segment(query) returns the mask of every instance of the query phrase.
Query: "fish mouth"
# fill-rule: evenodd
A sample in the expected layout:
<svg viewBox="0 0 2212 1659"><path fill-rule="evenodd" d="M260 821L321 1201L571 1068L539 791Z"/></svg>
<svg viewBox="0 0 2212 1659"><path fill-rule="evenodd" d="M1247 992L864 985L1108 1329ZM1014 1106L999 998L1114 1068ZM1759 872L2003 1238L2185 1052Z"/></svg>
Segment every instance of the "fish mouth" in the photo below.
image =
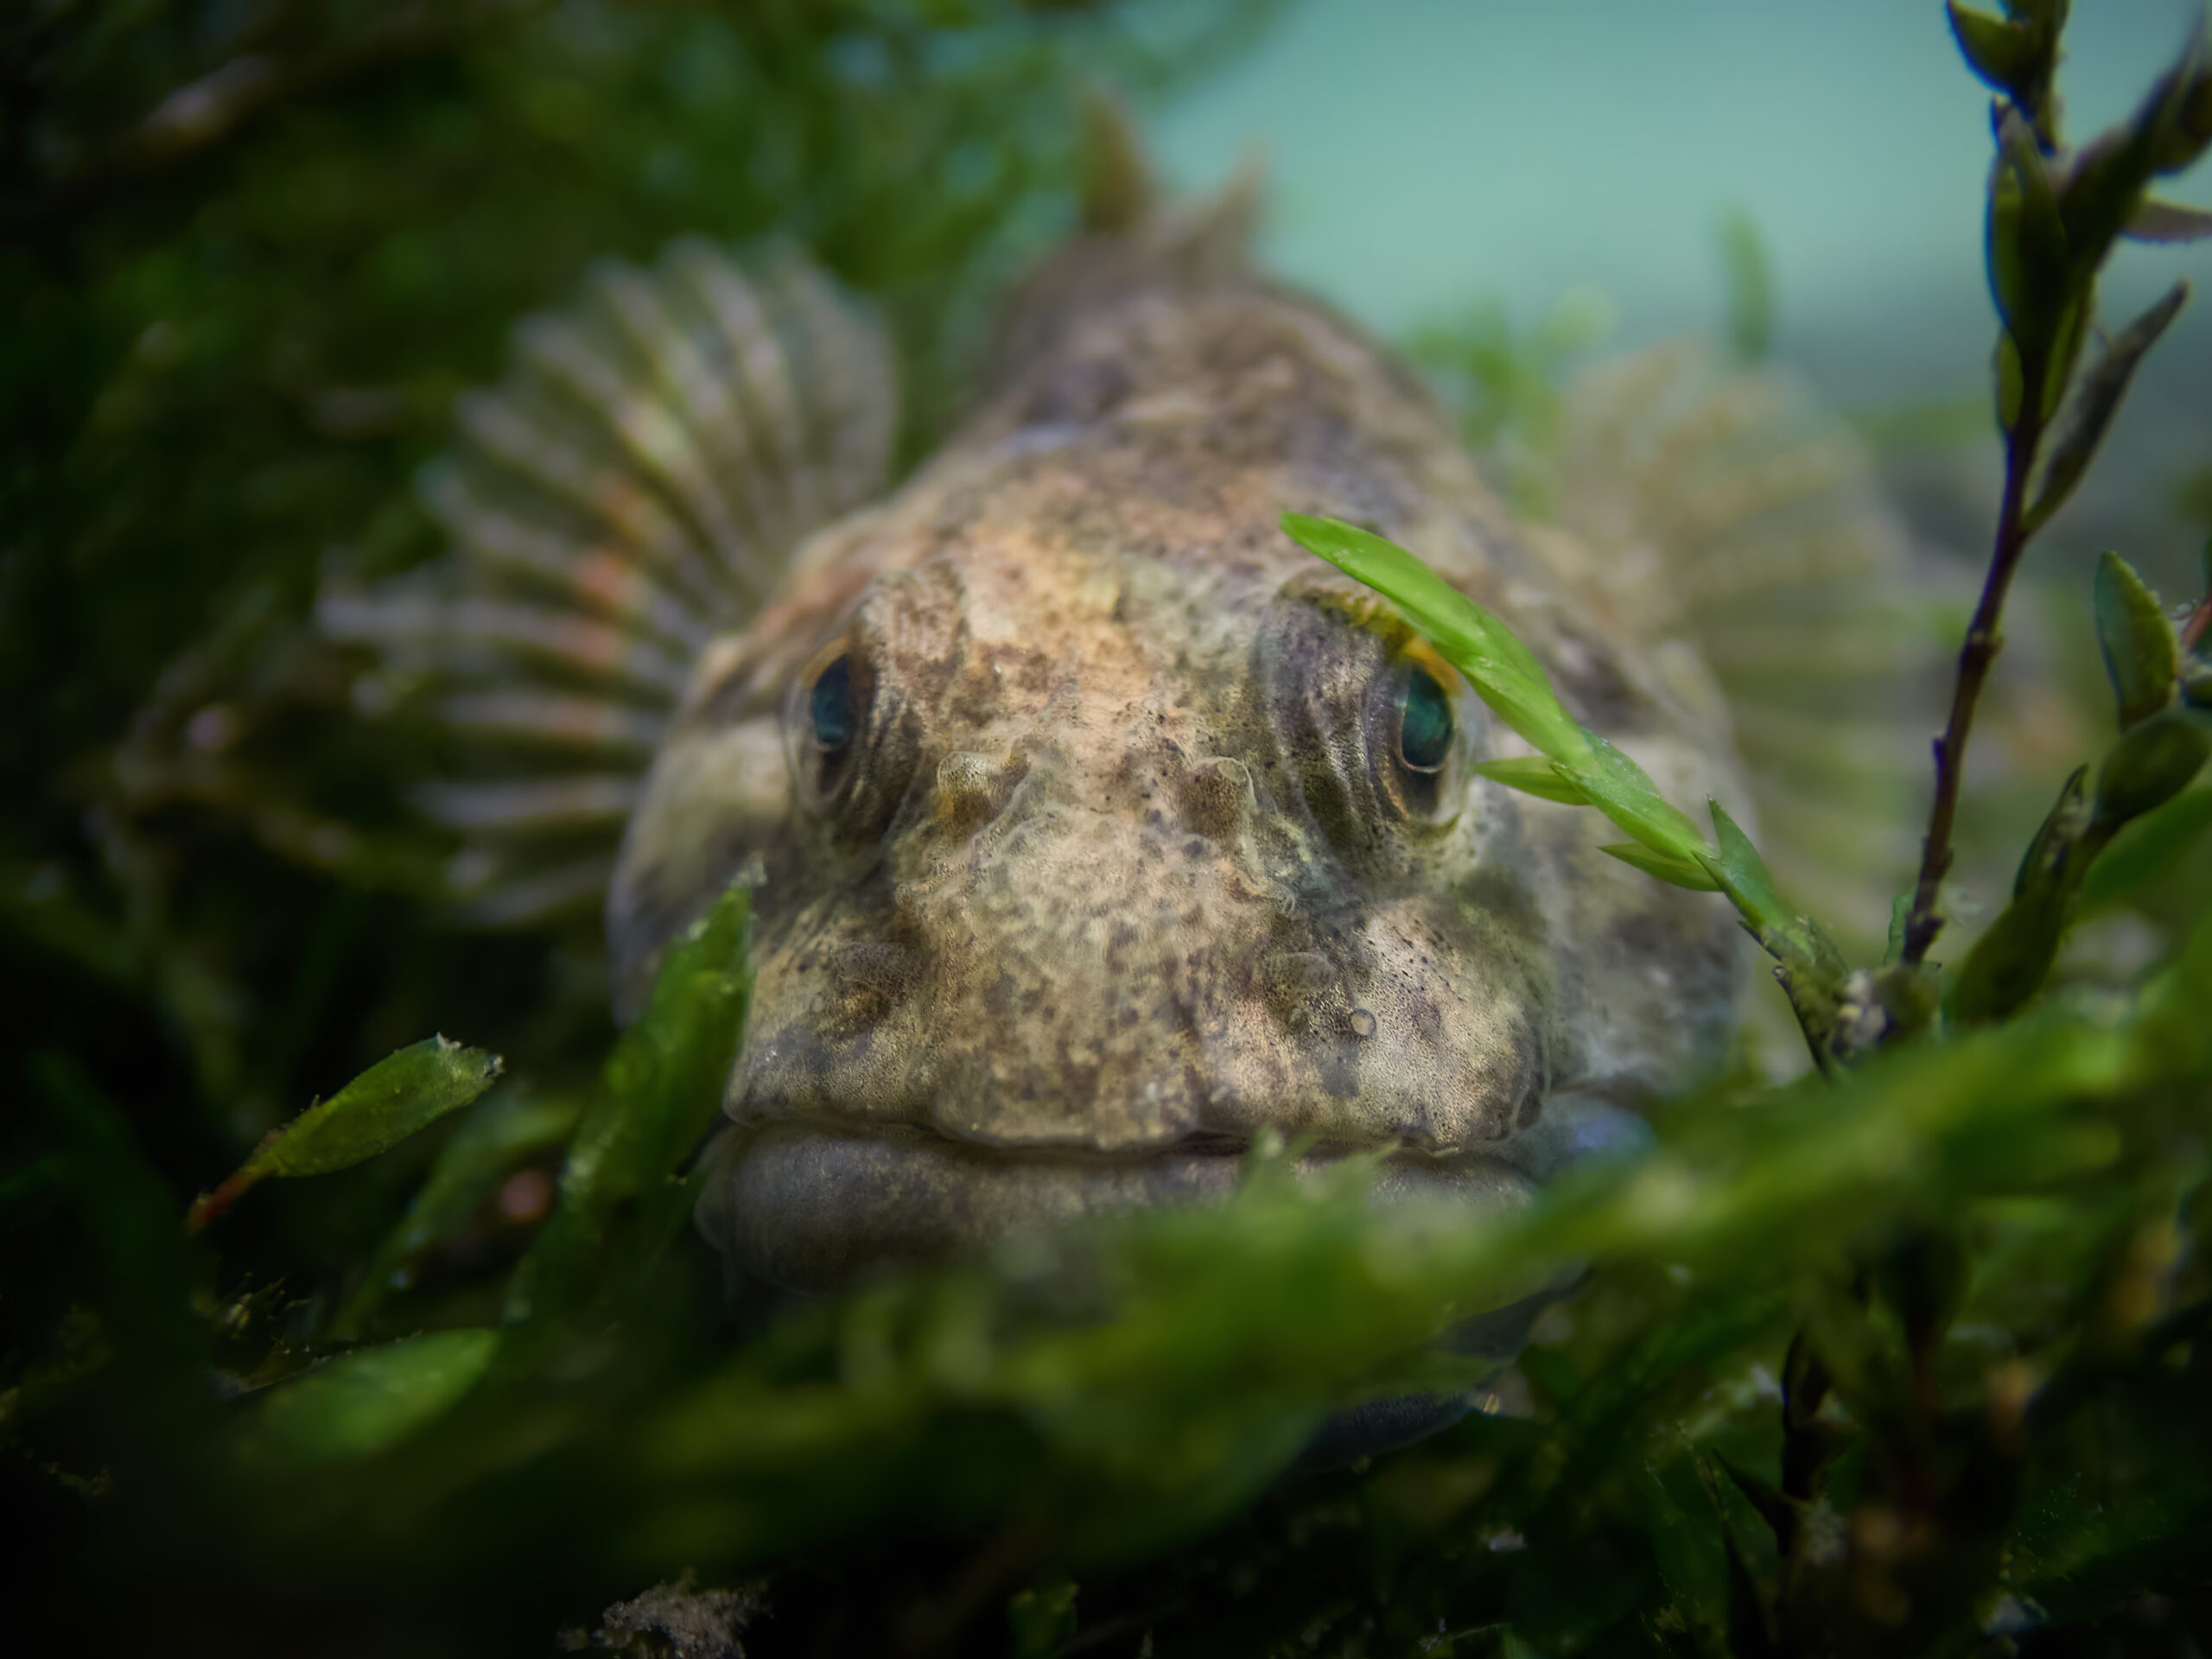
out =
<svg viewBox="0 0 2212 1659"><path fill-rule="evenodd" d="M1210 1137L1132 1156L1054 1147L1002 1147L953 1140L920 1128L888 1135L785 1121L721 1137L698 1208L698 1227L733 1266L755 1280L798 1292L836 1289L879 1265L973 1257L1012 1236L1140 1209L1224 1201L1240 1182L1247 1146L1229 1136ZM1480 1153L1441 1156L1402 1152L1384 1157L1371 1192L1376 1203L1449 1205L1460 1213L1497 1214L1523 1208L1540 1185L1534 1173ZM1318 1174L1338 1159L1320 1151L1292 1160L1298 1175Z"/></svg>

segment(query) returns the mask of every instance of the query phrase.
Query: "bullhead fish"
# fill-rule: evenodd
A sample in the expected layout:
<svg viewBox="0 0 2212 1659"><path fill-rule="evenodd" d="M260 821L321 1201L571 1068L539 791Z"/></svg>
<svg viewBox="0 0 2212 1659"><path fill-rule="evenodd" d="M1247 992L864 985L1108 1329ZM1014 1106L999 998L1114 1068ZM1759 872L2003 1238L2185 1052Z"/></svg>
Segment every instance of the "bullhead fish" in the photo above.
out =
<svg viewBox="0 0 2212 1659"><path fill-rule="evenodd" d="M1283 536L1285 510L1350 519L1400 542L1515 629L1577 718L1637 758L1675 801L1713 798L1831 871L1876 848L1854 758L1881 746L1882 628L1859 601L1898 559L1899 540L1849 439L1782 385L1682 348L1646 353L1586 376L1564 404L1554 523L1520 522L1499 505L1425 385L1351 321L1256 272L1247 253L1253 193L1240 183L1214 200L1167 208L1125 187L1093 196L1084 226L1007 299L967 420L895 490L887 480L899 404L893 348L874 312L790 252L750 259L688 239L652 267L601 266L575 309L523 324L507 383L461 404L461 446L423 486L455 545L450 560L374 592L327 596L324 627L375 646L483 762L422 797L463 839L454 883L480 920L512 925L601 905L618 1005L635 1009L667 944L734 880L754 887L756 989L699 1225L745 1275L798 1290L836 1286L877 1263L967 1252L1024 1227L1227 1192L1255 1141L1280 1134L1311 1161L1382 1152L1379 1198L1511 1208L1577 1155L1637 1141L1643 1104L1719 1065L1738 1027L1749 963L1732 912L1606 856L1596 815L1509 791L1470 767L1526 751L1391 607Z"/></svg>

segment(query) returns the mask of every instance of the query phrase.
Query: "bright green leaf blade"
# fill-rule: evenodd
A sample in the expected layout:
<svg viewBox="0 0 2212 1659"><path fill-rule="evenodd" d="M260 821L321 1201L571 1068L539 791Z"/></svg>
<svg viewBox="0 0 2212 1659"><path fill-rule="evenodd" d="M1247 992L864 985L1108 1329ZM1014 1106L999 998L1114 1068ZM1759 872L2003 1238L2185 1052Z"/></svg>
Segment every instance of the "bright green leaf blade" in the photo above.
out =
<svg viewBox="0 0 2212 1659"><path fill-rule="evenodd" d="M1636 761L1606 741L1586 731L1583 734L1592 751L1592 764L1586 768L1560 765L1561 774L1611 820L1650 849L1688 863L1710 852L1698 827L1685 813L1663 799L1648 775Z"/></svg>
<svg viewBox="0 0 2212 1659"><path fill-rule="evenodd" d="M1720 880L1723 890L1762 937L1792 925L1796 915L1775 892L1770 873L1753 844L1718 799L1708 799L1709 810L1715 829L1719 855L1709 861L1712 873Z"/></svg>
<svg viewBox="0 0 2212 1659"><path fill-rule="evenodd" d="M335 1173L375 1156L480 1096L499 1077L502 1063L499 1057L435 1036L401 1050L374 1065L327 1100L308 1108L252 1155L243 1168L253 1177L299 1177Z"/></svg>
<svg viewBox="0 0 2212 1659"><path fill-rule="evenodd" d="M2109 549L2100 556L2093 580L2093 607L2101 654L2118 704L2120 727L2130 728L2164 706L2171 698L2180 657L2175 632L2157 598L2126 560Z"/></svg>
<svg viewBox="0 0 2212 1659"><path fill-rule="evenodd" d="M237 1429L236 1451L248 1465L287 1469L363 1458L383 1451L429 1426L466 1395L485 1372L499 1344L498 1333L488 1329L442 1331L345 1354L290 1382L270 1389L250 1403Z"/></svg>
<svg viewBox="0 0 2212 1659"><path fill-rule="evenodd" d="M734 885L677 941L658 976L646 1014L624 1034L607 1065L603 1086L579 1123L562 1176L559 1206L518 1270L509 1289L505 1316L512 1322L583 1306L648 1272L690 1218L698 1177L679 1177L677 1171L718 1117L724 1092L742 1038L751 992L749 892Z"/></svg>
<svg viewBox="0 0 2212 1659"><path fill-rule="evenodd" d="M1547 755L1574 762L1586 759L1585 736L1554 695L1547 673L1526 647L1497 619L1453 588L1412 553L1370 531L1332 519L1286 512L1280 520L1282 530L1300 545L1389 598L1448 661L1466 676L1482 699L1520 736Z"/></svg>
<svg viewBox="0 0 2212 1659"><path fill-rule="evenodd" d="M1588 798L1562 776L1550 759L1541 756L1516 757L1477 764L1471 769L1479 775L1506 786L1546 800L1569 805L1589 805Z"/></svg>
<svg viewBox="0 0 2212 1659"><path fill-rule="evenodd" d="M1634 842L1603 846L1600 850L1660 880L1691 891L1722 892L1720 884L1700 864Z"/></svg>

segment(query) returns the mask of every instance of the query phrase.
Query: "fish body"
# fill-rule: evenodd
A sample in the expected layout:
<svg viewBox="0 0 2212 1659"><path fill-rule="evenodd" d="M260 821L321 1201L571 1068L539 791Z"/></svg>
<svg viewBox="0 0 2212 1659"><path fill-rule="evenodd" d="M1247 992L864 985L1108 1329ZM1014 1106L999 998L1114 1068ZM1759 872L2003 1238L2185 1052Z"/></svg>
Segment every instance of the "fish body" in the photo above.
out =
<svg viewBox="0 0 2212 1659"><path fill-rule="evenodd" d="M1389 606L1283 536L1287 509L1361 523L1411 549L1527 642L1578 719L1639 760L1671 799L1754 810L1713 652L1773 606L1730 537L1832 497L1851 467L1807 473L1803 442L1764 469L1737 464L1719 504L1649 483L1697 479L1715 440L1763 431L1778 406L1710 389L1670 404L1681 374L1643 368L1573 440L1630 484L1566 488L1567 527L1516 524L1484 486L1439 406L1406 368L1342 317L1249 270L1235 194L1179 214L1148 212L1075 239L1014 296L976 412L896 493L869 500L888 442L889 355L866 312L803 270L770 285L693 244L651 272L602 273L587 315L526 329L516 381L473 410L472 446L433 491L461 550L439 589L327 605L327 626L378 644L529 759L437 797L478 861L488 912L509 918L602 892L618 1001L635 1007L667 943L734 880L754 887L754 1000L699 1222L747 1275L796 1289L832 1287L883 1261L941 1258L1031 1225L1226 1192L1255 1142L1280 1135L1310 1161L1381 1152L1380 1197L1510 1209L1577 1154L1638 1137L1640 1105L1714 1067L1730 1043L1747 976L1742 936L1724 905L1655 881L1603 853L1594 815L1507 791L1471 764L1527 752ZM1800 592L1883 557L1878 522L1830 510L1856 531L1793 570ZM1706 561L1700 601L1684 597L1685 548ZM1651 530L1637 503L1659 503L1679 521Z"/></svg>

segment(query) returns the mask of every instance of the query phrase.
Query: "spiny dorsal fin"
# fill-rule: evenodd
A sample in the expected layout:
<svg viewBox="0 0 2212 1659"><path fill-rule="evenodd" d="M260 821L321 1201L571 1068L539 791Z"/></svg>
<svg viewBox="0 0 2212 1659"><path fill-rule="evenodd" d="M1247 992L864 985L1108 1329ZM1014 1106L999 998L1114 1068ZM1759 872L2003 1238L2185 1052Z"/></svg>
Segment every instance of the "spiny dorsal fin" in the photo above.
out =
<svg viewBox="0 0 2212 1659"><path fill-rule="evenodd" d="M791 252L772 253L745 268L707 241L682 238L649 270L612 260L590 271L576 304L518 324L505 379L457 404L458 444L420 479L422 499L451 538L449 557L367 592L326 592L317 610L325 633L373 647L398 690L426 699L430 716L454 738L465 775L423 785L418 804L462 837L448 883L466 917L485 925L521 925L599 906L646 768L702 650L756 611L804 536L879 493L887 481L898 409L894 358L878 317Z"/></svg>
<svg viewBox="0 0 2212 1659"><path fill-rule="evenodd" d="M1122 101L1103 86L1088 90L1083 105L1081 226L1085 233L1108 237L1129 234L1153 213L1157 195L1153 172L1145 149Z"/></svg>
<svg viewBox="0 0 2212 1659"><path fill-rule="evenodd" d="M1603 561L1599 579L1622 625L1650 638L1690 640L1724 691L1762 825L1761 842L1783 887L1823 919L1861 938L1880 939L1888 895L1910 866L1914 814L1920 804L1929 648L1909 613L1906 532L1878 489L1864 444L1792 384L1773 372L1732 370L1694 342L1671 342L1600 365L1579 377L1567 390L1557 473L1563 526Z"/></svg>
<svg viewBox="0 0 2212 1659"><path fill-rule="evenodd" d="M1189 292L1234 282L1247 274L1263 194L1265 166L1257 153L1249 155L1218 191L1186 202L1162 204L1137 138L1119 105L1101 95L1085 105L1086 156L1079 228L1032 270L1006 301L983 379L988 392L1037 367L1083 320L1147 291Z"/></svg>

